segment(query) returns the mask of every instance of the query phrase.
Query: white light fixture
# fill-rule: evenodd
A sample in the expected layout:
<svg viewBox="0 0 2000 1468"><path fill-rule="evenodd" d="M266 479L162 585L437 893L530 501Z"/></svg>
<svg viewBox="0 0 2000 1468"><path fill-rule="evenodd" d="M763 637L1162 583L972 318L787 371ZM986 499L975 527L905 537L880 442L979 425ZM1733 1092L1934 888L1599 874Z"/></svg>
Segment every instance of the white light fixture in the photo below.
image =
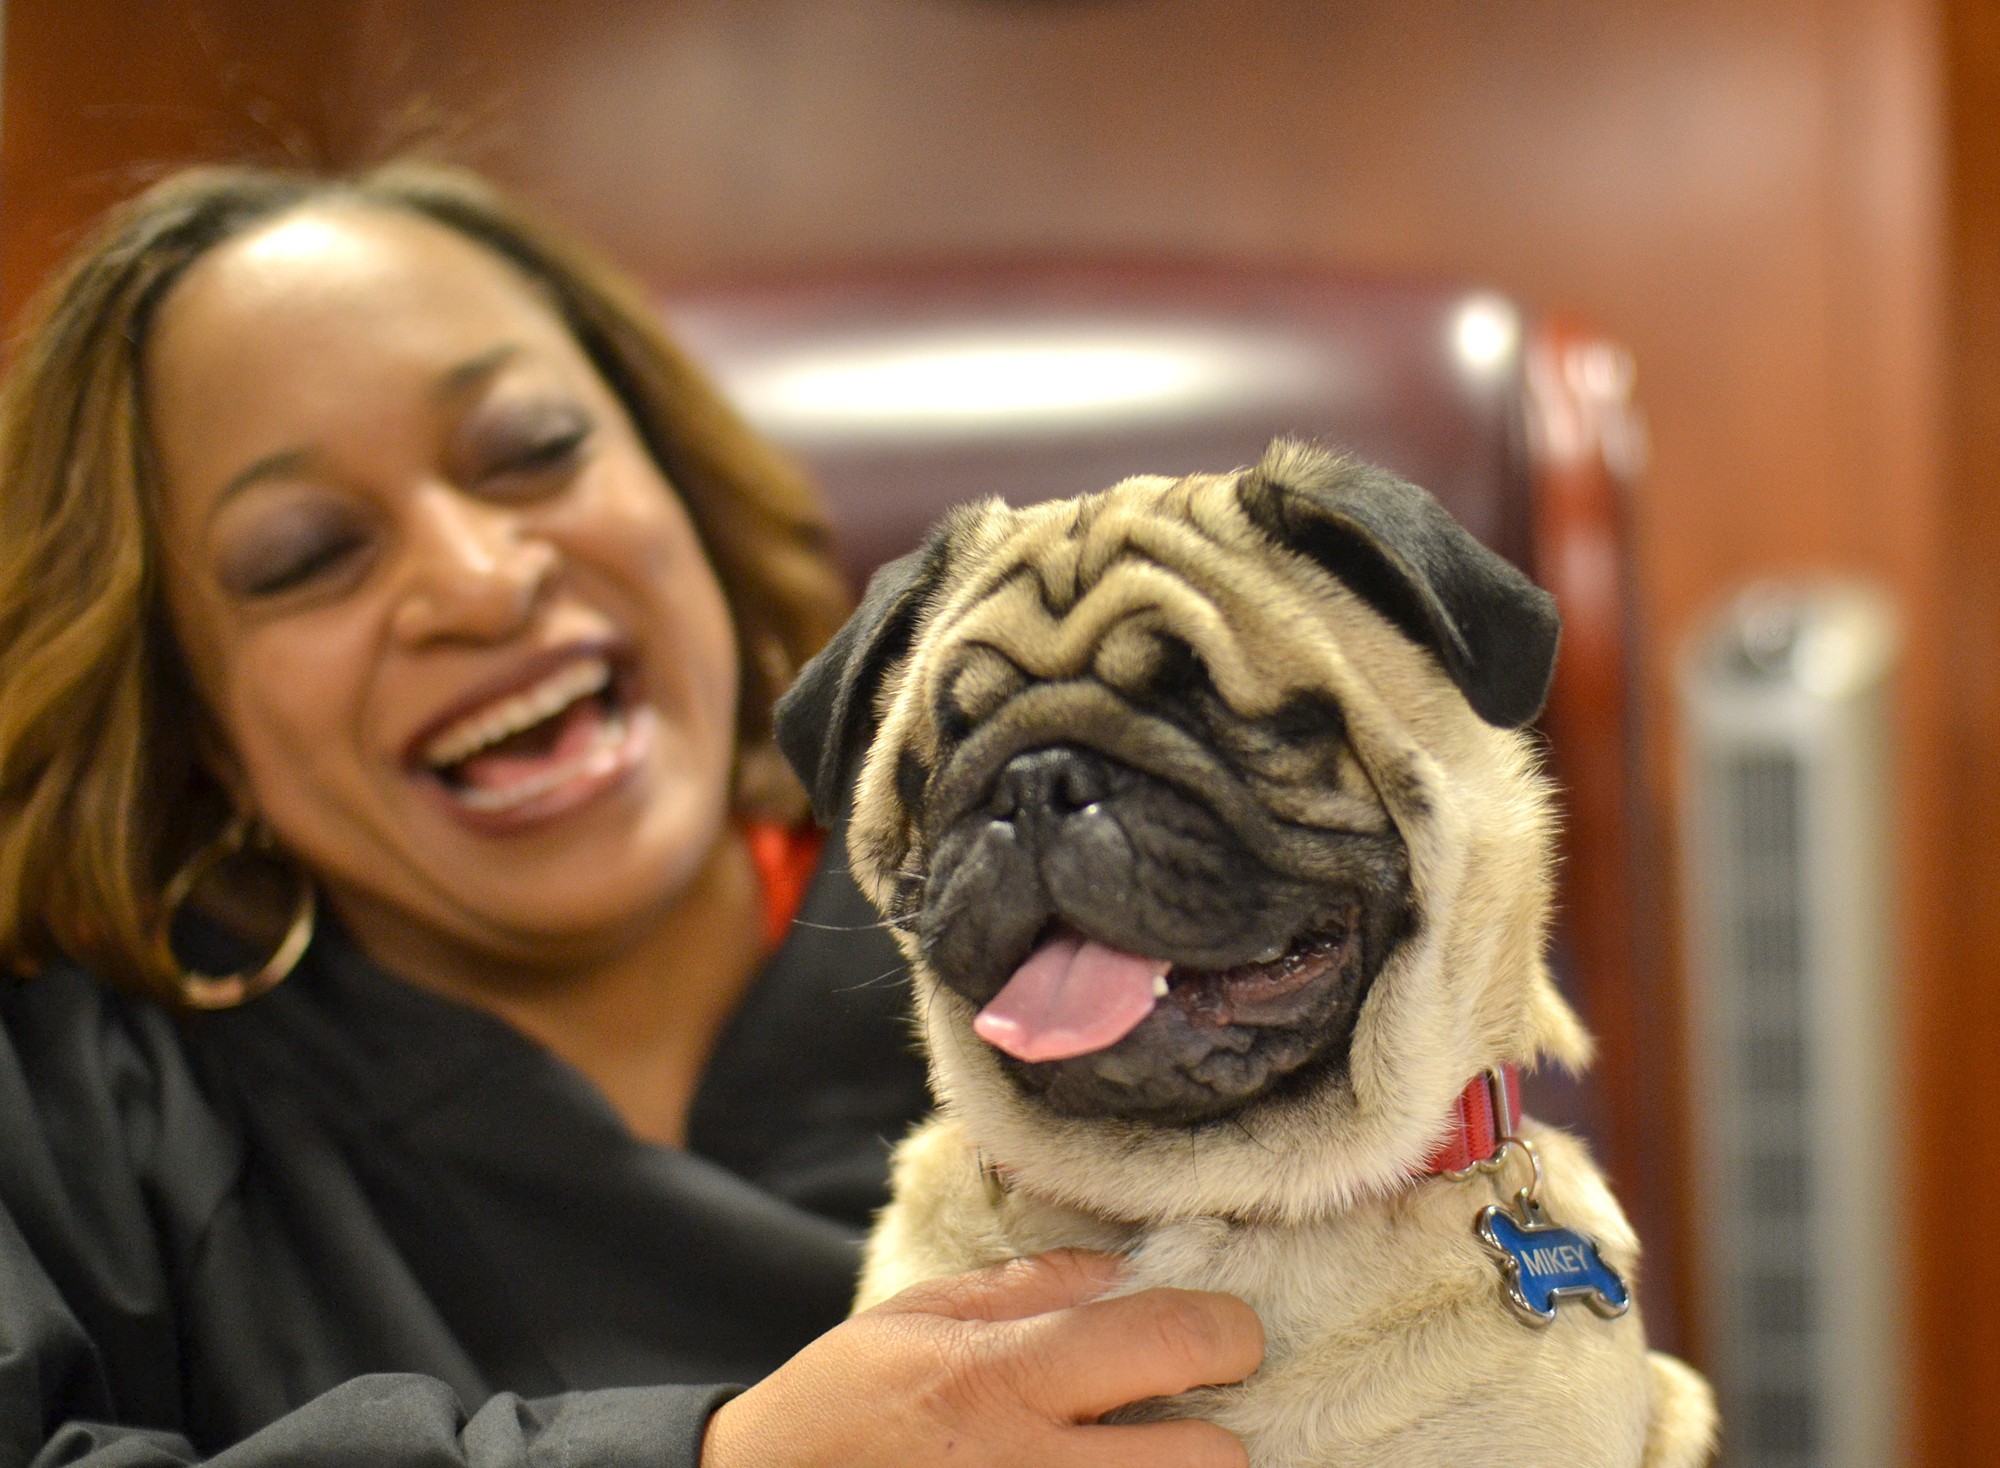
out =
<svg viewBox="0 0 2000 1468"><path fill-rule="evenodd" d="M1453 315L1451 328L1453 351L1461 366L1473 375L1486 376L1501 368L1511 360L1520 342L1521 326L1519 315L1511 304L1498 295L1480 294L1467 298Z"/></svg>
<svg viewBox="0 0 2000 1468"><path fill-rule="evenodd" d="M834 344L767 357L718 363L723 384L754 422L774 436L794 442L884 437L970 437L1002 432L1055 432L1220 413L1277 396L1290 400L1324 380L1325 365L1288 344L1220 333L1053 327L998 331L915 334L849 346Z"/></svg>

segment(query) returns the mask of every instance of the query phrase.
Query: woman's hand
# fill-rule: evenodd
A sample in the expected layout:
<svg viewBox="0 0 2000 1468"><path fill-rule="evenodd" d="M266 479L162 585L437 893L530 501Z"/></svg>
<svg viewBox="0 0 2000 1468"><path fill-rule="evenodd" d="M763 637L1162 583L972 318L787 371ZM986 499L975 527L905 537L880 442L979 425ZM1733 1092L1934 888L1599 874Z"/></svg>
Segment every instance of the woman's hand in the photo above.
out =
<svg viewBox="0 0 2000 1468"><path fill-rule="evenodd" d="M1135 1400L1241 1380L1259 1365L1265 1345L1261 1325L1249 1307L1233 1296L1166 1288L1098 1300L1119 1278L1118 1260L1098 1254L1056 1252L914 1287L824 1334L771 1376L716 1411L705 1440L701 1468L982 1468L1026 1464L1056 1468L1244 1468L1248 1460L1238 1439L1212 1424L1188 1421L1106 1426L1093 1419Z"/></svg>

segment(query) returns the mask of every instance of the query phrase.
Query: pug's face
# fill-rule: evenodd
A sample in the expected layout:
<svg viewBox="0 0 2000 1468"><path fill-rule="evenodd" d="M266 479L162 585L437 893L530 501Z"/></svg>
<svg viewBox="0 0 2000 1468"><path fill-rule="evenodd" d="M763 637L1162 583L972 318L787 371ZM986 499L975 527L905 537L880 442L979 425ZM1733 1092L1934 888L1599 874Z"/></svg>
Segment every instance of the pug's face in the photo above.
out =
<svg viewBox="0 0 2000 1468"><path fill-rule="evenodd" d="M1546 801L1518 726L1540 707L1554 650L1556 621L1546 597L1463 533L1421 490L1313 448L1279 444L1253 471L1125 482L1097 496L1015 510L994 502L955 512L922 551L882 573L855 618L780 708L780 737L829 815L852 784L848 844L857 876L910 954L939 1097L1027 1185L1114 1216L1200 1211L1295 1213L1421 1163L1456 1093L1481 1066L1579 1042L1539 963L1547 884Z"/></svg>

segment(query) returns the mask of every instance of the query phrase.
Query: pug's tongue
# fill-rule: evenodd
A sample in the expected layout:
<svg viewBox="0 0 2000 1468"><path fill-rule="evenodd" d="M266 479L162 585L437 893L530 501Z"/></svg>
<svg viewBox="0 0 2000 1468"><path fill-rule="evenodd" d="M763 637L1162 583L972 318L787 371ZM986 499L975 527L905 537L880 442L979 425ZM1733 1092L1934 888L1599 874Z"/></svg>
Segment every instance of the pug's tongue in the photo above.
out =
<svg viewBox="0 0 2000 1468"><path fill-rule="evenodd" d="M1094 940L1062 935L1039 947L974 1019L974 1031L987 1042L1023 1061L1037 1062L1069 1058L1102 1050L1122 1039L1150 1014L1156 1003L1155 982L1166 974L1172 964L1119 951Z"/></svg>

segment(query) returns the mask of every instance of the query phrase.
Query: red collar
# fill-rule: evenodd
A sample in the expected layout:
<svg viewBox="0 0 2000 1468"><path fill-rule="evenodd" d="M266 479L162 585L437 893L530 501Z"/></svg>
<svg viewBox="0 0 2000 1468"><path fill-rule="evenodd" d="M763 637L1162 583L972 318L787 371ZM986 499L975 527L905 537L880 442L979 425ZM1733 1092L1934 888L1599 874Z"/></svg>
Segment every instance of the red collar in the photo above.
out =
<svg viewBox="0 0 2000 1468"><path fill-rule="evenodd" d="M1518 1066L1506 1065L1496 1072L1482 1072L1469 1082L1455 1102L1453 1125L1418 1175L1435 1176L1450 1172L1461 1172L1478 1162L1491 1158L1498 1150L1501 1140L1512 1133L1520 1114Z"/></svg>

